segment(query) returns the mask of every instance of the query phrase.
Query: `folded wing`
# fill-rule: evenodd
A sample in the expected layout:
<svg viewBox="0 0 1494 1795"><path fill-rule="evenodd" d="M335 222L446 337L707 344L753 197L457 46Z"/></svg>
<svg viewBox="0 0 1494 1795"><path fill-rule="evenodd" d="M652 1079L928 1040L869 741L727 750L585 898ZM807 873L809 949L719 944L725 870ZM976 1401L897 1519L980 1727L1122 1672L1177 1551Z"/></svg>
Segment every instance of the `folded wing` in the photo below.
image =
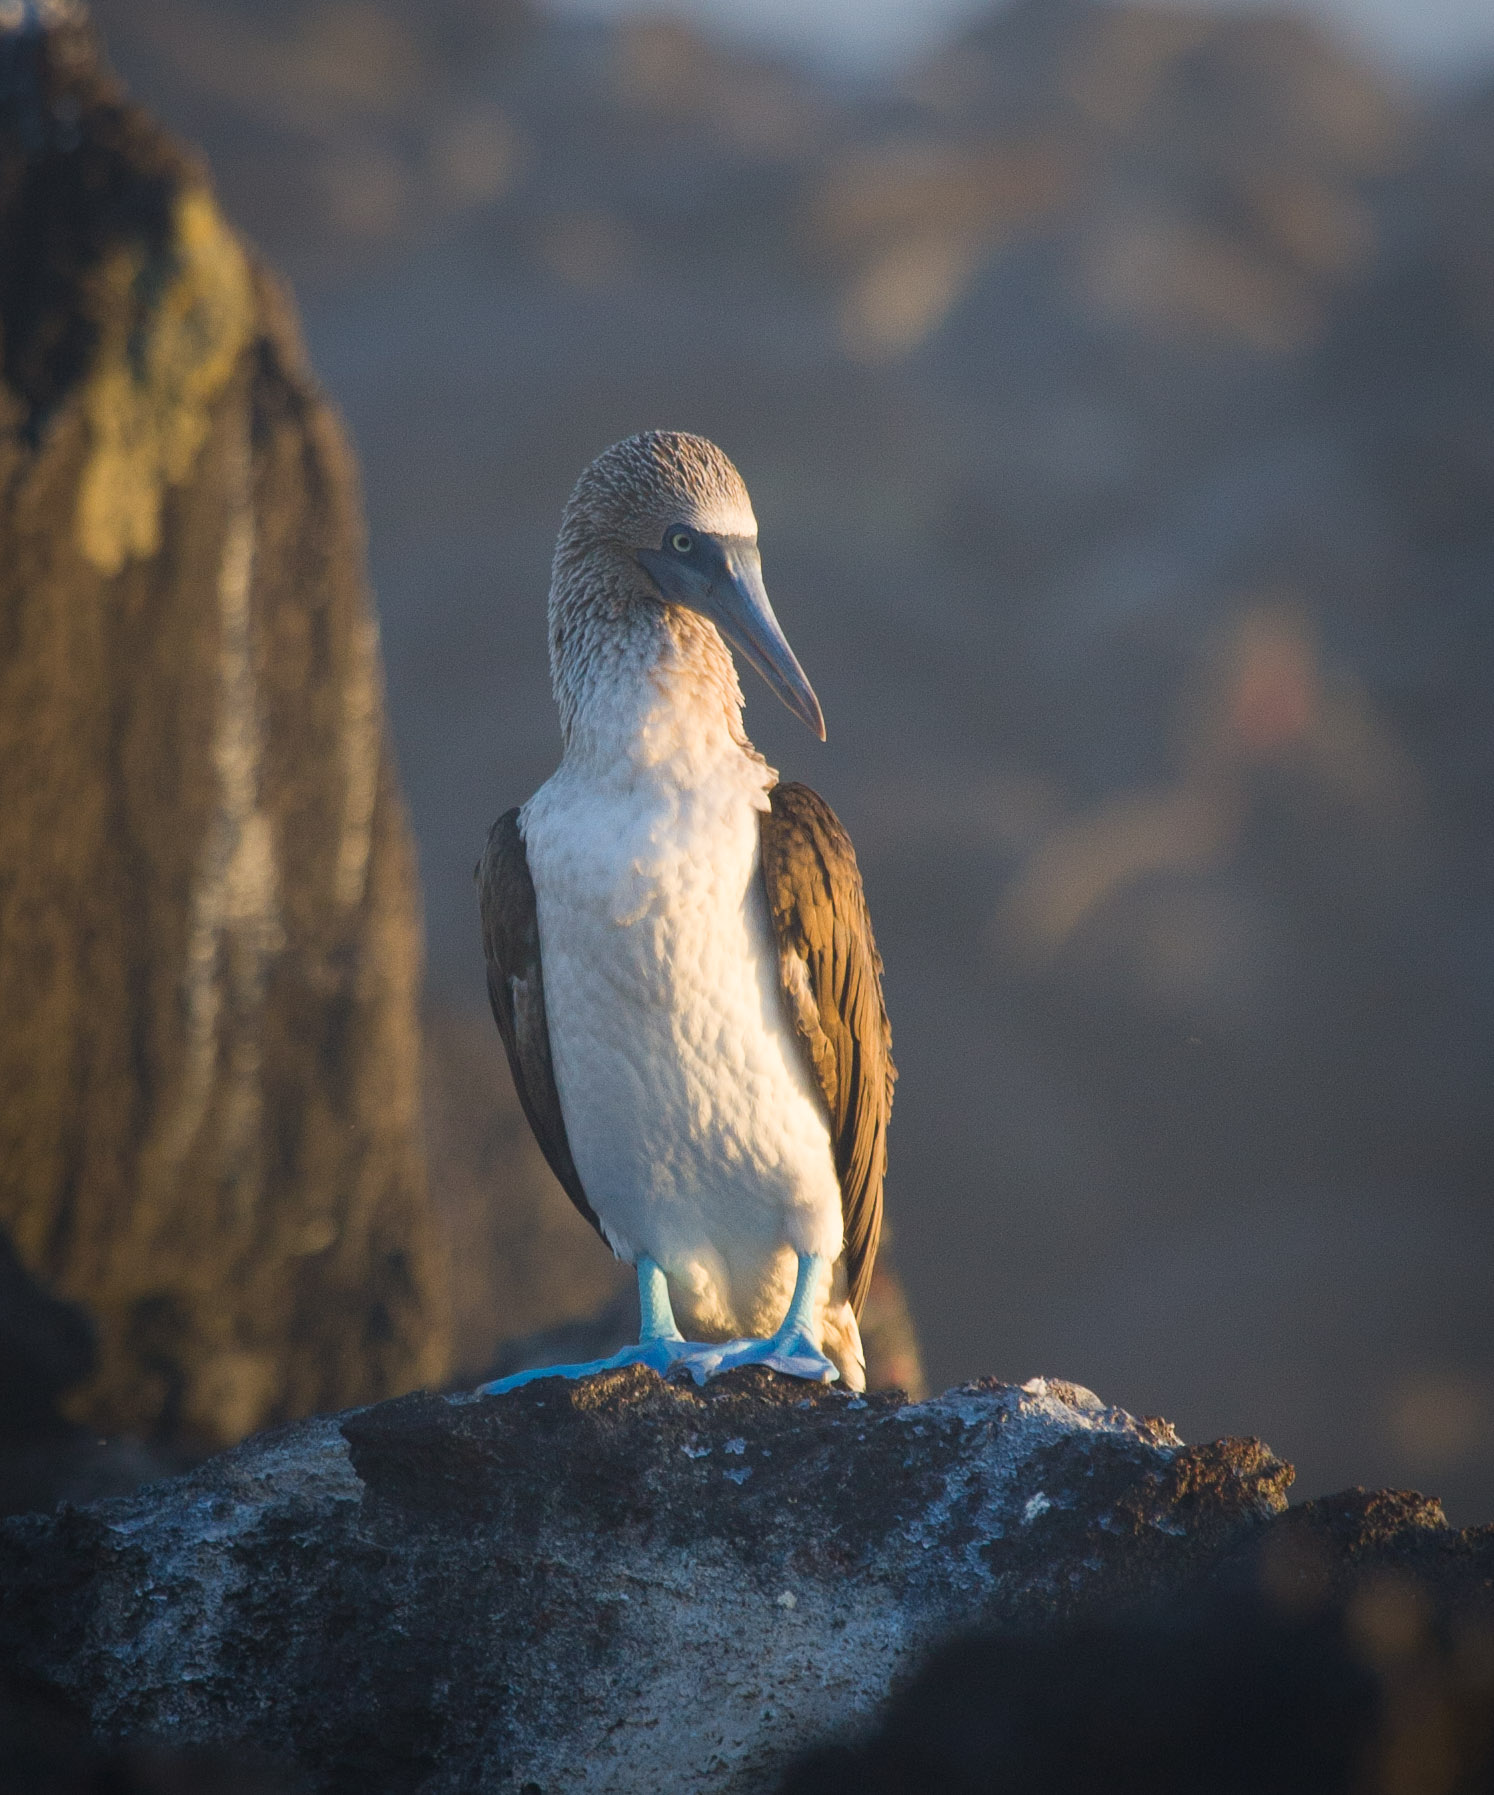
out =
<svg viewBox="0 0 1494 1795"><path fill-rule="evenodd" d="M476 870L490 1001L524 1113L554 1174L579 1212L602 1234L598 1218L589 1203L572 1158L554 1075L546 1013L535 893L515 807L495 822Z"/></svg>
<svg viewBox="0 0 1494 1795"><path fill-rule="evenodd" d="M870 1283L881 1229L887 1129L896 1074L891 1055L891 1035L881 987L882 963L875 945L856 858L846 832L822 797L799 783L776 786L760 825L762 873L777 942L785 1006L827 1106L842 1198L848 1297L858 1317Z"/></svg>

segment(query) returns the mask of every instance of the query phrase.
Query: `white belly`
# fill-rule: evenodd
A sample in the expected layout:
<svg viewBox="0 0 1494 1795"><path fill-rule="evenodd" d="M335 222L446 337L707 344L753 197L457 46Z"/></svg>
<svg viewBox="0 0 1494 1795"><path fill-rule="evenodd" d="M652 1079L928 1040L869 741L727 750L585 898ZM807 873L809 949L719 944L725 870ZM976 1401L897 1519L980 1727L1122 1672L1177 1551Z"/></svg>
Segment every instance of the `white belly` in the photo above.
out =
<svg viewBox="0 0 1494 1795"><path fill-rule="evenodd" d="M590 781L563 768L525 807L521 821L537 899L547 1016L558 1091L577 1171L610 1242L624 1260L650 1256L667 1271L686 1331L769 1332L783 1317L800 1251L837 1258L842 1246L841 1203L824 1106L782 1009L777 955L758 869L758 820L764 769L744 759L690 790L652 779Z"/></svg>

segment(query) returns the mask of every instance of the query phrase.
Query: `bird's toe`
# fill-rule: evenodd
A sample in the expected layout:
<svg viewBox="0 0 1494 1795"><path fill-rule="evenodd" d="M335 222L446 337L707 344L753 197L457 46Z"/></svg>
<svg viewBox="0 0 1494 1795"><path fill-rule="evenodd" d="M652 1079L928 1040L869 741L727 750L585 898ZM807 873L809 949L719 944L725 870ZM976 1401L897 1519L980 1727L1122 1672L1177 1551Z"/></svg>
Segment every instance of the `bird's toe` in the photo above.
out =
<svg viewBox="0 0 1494 1795"><path fill-rule="evenodd" d="M582 1363L545 1366L518 1372L479 1387L477 1395L501 1394L538 1379L558 1377L575 1380L635 1365L648 1366L663 1376L683 1357L687 1357L692 1348L679 1338L657 1337L625 1348L607 1358Z"/></svg>
<svg viewBox="0 0 1494 1795"><path fill-rule="evenodd" d="M832 1382L839 1378L839 1370L805 1334L796 1332L764 1339L746 1339L732 1342L719 1349L722 1358L711 1375L749 1365L762 1365L788 1376L815 1382Z"/></svg>

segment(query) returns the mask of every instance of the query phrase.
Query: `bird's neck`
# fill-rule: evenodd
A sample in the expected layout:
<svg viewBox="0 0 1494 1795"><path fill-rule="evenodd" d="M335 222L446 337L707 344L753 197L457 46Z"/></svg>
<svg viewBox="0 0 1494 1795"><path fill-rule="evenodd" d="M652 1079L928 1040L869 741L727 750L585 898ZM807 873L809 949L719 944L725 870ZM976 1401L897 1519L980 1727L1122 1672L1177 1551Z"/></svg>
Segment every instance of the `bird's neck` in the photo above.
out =
<svg viewBox="0 0 1494 1795"><path fill-rule="evenodd" d="M648 606L571 631L555 656L554 680L565 740L565 763L572 771L596 780L650 778L688 786L701 785L725 766L739 768L766 789L775 779L746 736L742 718L743 699L732 658L713 625L687 611Z"/></svg>

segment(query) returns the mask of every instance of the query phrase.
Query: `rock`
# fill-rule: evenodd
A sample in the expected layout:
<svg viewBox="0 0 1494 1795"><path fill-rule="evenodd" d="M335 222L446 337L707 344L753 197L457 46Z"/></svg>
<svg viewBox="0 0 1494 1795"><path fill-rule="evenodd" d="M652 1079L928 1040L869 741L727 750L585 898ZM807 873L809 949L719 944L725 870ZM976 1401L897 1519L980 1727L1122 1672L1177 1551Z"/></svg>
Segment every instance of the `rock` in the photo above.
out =
<svg viewBox="0 0 1494 1795"><path fill-rule="evenodd" d="M418 902L409 836L387 742L378 640L362 572L363 532L355 471L340 427L309 376L285 294L223 221L200 168L120 93L71 0L0 12L0 1093L0 1217L27 1269L97 1324L98 1371L70 1406L91 1427L218 1445L273 1420L387 1395L440 1376L446 1360L444 1298L418 1143Z"/></svg>
<svg viewBox="0 0 1494 1795"><path fill-rule="evenodd" d="M0 1435L36 1433L51 1425L57 1396L91 1372L95 1356L94 1334L86 1313L47 1294L21 1265L8 1238L0 1230Z"/></svg>
<svg viewBox="0 0 1494 1795"><path fill-rule="evenodd" d="M413 1397L265 1434L177 1479L112 1502L0 1523L0 1671L74 1714L108 1747L147 1736L180 1748L248 1738L323 1789L765 1790L798 1749L876 1708L890 1684L953 1628L998 1622L1045 1627L1118 1599L1171 1589L1258 1533L1283 1507L1291 1471L1255 1441L1183 1446L1165 1423L1135 1419L1069 1383L973 1384L917 1406L740 1371L697 1391L637 1369L573 1384L547 1380L500 1398Z"/></svg>
<svg viewBox="0 0 1494 1795"><path fill-rule="evenodd" d="M1494 1785L1494 1653L1489 1652L1494 1535L1460 1540L1425 1515L1426 1504L1378 1492L1379 1500L1359 1505L1359 1544L1377 1560L1375 1570L1340 1562L1342 1589L1289 1587L1271 1566L1287 1517L1263 1530L1249 1578L1225 1577L1184 1597L1049 1629L993 1632L947 1643L892 1700L872 1735L818 1748L790 1769L779 1795L985 1795L1000 1788L1068 1795L1104 1790L1106 1795L1359 1795L1367 1789L1434 1788L1448 1795L1482 1795ZM1483 1600L1435 1603L1423 1581L1405 1575L1406 1561L1423 1565L1433 1538L1446 1564L1462 1560L1459 1595Z"/></svg>
<svg viewBox="0 0 1494 1795"><path fill-rule="evenodd" d="M4 1231L0 1229L0 1515L53 1507L61 1500L84 1502L126 1493L142 1483L184 1468L184 1463L130 1438L102 1440L90 1429L69 1421L59 1412L59 1398L93 1371L96 1355L94 1331L85 1312L50 1295L22 1267ZM0 1736L5 1732L4 1716L0 1713Z"/></svg>

